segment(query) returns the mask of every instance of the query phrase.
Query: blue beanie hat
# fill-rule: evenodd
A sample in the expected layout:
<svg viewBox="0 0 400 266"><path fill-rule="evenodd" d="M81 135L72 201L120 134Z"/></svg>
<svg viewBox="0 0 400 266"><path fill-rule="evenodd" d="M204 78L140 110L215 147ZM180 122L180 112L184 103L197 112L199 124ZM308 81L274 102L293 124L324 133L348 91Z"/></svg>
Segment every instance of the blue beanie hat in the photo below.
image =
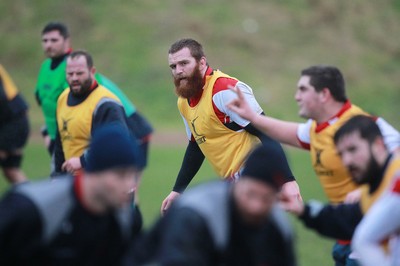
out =
<svg viewBox="0 0 400 266"><path fill-rule="evenodd" d="M268 142L260 145L255 148L249 155L245 162L243 170L241 174L241 178L250 178L259 180L272 187L279 190L288 178L293 176L289 167L286 156L278 143L272 142Z"/></svg>
<svg viewBox="0 0 400 266"><path fill-rule="evenodd" d="M131 137L127 129L117 123L110 123L112 124L107 124L95 130L92 137L89 147L89 150L86 159L85 172L98 172L120 167L124 168L133 167L140 167L138 148L136 141Z"/></svg>

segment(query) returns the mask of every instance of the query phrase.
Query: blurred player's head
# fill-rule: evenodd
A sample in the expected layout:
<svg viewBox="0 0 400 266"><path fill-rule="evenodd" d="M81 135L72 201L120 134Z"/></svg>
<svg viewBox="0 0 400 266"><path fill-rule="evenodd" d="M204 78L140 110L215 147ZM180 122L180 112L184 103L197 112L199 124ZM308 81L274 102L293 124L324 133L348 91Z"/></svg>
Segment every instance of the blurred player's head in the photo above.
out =
<svg viewBox="0 0 400 266"><path fill-rule="evenodd" d="M358 184L370 183L375 178L379 175L386 160L389 154L384 143L382 135L380 130L373 118L367 116L359 115L350 119L335 133L334 140L338 154L339 154L343 163L346 167L351 175L354 181Z"/></svg>
<svg viewBox="0 0 400 266"><path fill-rule="evenodd" d="M345 90L345 82L342 73L336 67L319 65L317 66L312 66L303 70L302 70L300 78L297 85L297 90L295 98L299 105L299 116L306 118L316 119L325 105L330 101L343 103L347 101L347 98Z"/></svg>
<svg viewBox="0 0 400 266"><path fill-rule="evenodd" d="M137 183L138 167L140 163L137 143L134 140L129 134L127 130L118 123L111 123L101 127L94 132L91 140L87 157L87 162L85 168L86 181L91 190L90 192L90 198L99 208L104 210L113 209L125 206L129 203L133 192L136 188Z"/></svg>
<svg viewBox="0 0 400 266"><path fill-rule="evenodd" d="M70 49L69 32L67 27L63 23L57 22L51 22L46 25L42 31L42 47L47 57L52 58L56 58L62 56Z"/></svg>
<svg viewBox="0 0 400 266"><path fill-rule="evenodd" d="M93 60L90 54L84 51L76 50L69 55L67 59L66 74L67 81L71 90L71 93L76 96L85 95L90 89L95 79L94 77L95 71L93 64Z"/></svg>
<svg viewBox="0 0 400 266"><path fill-rule="evenodd" d="M176 42L170 47L168 60L172 73L176 90L175 90L178 96L188 99L198 95L201 91L204 85L204 75L207 68L207 64L205 55L201 44L192 39L181 39Z"/></svg>
<svg viewBox="0 0 400 266"><path fill-rule="evenodd" d="M243 221L250 225L256 226L262 223L267 217L277 200L279 191L285 179L284 176L284 171L286 159L282 153L278 151L276 146L267 146L261 145L251 152L247 159L241 176L238 181L234 184L233 193L233 198L239 214L242 217Z"/></svg>

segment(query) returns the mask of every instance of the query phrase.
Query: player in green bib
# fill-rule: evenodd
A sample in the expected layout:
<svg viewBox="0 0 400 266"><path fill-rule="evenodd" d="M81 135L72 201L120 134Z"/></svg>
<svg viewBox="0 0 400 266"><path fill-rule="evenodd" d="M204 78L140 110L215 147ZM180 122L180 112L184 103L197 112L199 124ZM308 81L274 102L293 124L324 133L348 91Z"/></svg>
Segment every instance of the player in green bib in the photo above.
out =
<svg viewBox="0 0 400 266"><path fill-rule="evenodd" d="M42 47L47 58L43 63L40 70L35 91L37 102L41 106L45 121L45 126L42 131L46 146L52 155L54 148L54 142L57 131L56 116L57 100L60 95L68 85L66 78L66 58L72 51L70 44L69 32L67 26L58 22L50 22L44 28L42 32ZM123 105L127 116L130 129L133 135L138 139L144 158L147 158L148 143L153 130L150 124L142 115L138 113L134 105L122 91L110 80L101 74L97 73L95 77L98 83L102 85L117 96Z"/></svg>

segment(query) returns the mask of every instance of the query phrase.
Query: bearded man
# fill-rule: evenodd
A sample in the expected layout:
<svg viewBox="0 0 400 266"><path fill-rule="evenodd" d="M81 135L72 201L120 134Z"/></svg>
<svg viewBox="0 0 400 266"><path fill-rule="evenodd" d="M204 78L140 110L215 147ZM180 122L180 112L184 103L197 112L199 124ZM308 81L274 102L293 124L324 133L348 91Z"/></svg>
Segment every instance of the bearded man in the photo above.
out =
<svg viewBox="0 0 400 266"><path fill-rule="evenodd" d="M66 76L69 87L59 96L57 104L57 133L55 147L53 175L68 172L74 174L86 165L87 150L92 134L98 127L108 123L118 123L129 133L124 109L117 97L111 92L97 83L94 77L96 71L93 65L93 60L90 54L84 51L76 50L67 57Z"/></svg>
<svg viewBox="0 0 400 266"><path fill-rule="evenodd" d="M163 202L161 208L162 215L169 208L171 204L187 187L200 168L205 158L209 161L217 174L222 178L233 181L238 179L245 159L249 152L260 142L268 142L278 146L279 151L283 153L281 146L258 130L247 120L242 118L225 106L236 97L234 92L230 91L229 86L233 86L241 90L254 111L263 115L263 111L255 98L252 90L249 86L235 78L231 77L224 73L209 66L201 44L192 39L181 39L170 46L168 59L175 86L175 91L178 96L178 108L183 118L189 141L183 161L172 191ZM282 178L285 183L282 188L287 193L297 198L301 198L298 186L286 160L285 163L287 167Z"/></svg>

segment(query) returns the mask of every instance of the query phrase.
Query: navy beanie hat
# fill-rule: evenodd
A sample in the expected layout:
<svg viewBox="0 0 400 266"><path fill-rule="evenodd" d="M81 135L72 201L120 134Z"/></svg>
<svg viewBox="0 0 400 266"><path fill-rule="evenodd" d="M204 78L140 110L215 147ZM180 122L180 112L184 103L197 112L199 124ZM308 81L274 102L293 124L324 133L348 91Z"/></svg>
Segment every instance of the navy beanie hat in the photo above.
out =
<svg viewBox="0 0 400 266"><path fill-rule="evenodd" d="M249 155L245 162L240 178L250 178L259 180L272 187L279 190L286 180L286 176L291 175L291 172L285 155L278 143L272 143L271 145L267 145L263 144L256 147Z"/></svg>
<svg viewBox="0 0 400 266"><path fill-rule="evenodd" d="M86 159L85 172L99 172L110 169L122 167L122 168L135 167L140 168L140 164L138 146L135 140L131 136L126 128L119 124L115 123L107 124L95 130L92 137L89 147L89 150Z"/></svg>

